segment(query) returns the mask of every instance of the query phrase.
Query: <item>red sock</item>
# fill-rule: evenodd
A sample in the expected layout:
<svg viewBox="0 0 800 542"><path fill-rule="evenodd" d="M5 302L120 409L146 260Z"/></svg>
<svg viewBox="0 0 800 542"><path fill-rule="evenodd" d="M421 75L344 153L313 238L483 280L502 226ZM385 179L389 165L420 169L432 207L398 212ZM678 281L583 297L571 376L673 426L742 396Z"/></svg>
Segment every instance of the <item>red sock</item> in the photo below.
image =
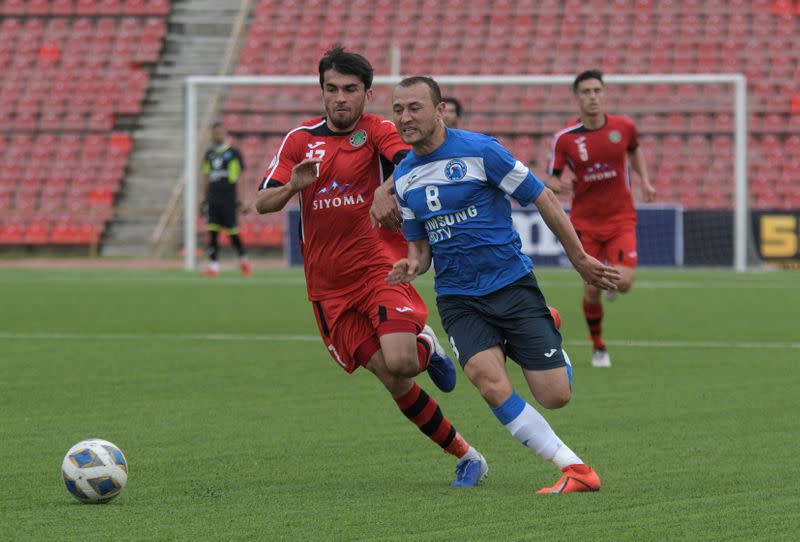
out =
<svg viewBox="0 0 800 542"><path fill-rule="evenodd" d="M427 339L421 336L417 336L417 346L418 356L420 367L420 373L424 371L427 367L430 360L431 355L433 347Z"/></svg>
<svg viewBox="0 0 800 542"><path fill-rule="evenodd" d="M464 438L457 432L455 437L451 443L451 444L444 448L445 452L458 458L462 458L469 450L470 446Z"/></svg>
<svg viewBox="0 0 800 542"><path fill-rule="evenodd" d="M589 303L584 297L583 302L583 310L590 333L590 337L592 341L594 350L598 350L607 348L602 338L602 330L603 308L602 303Z"/></svg>
<svg viewBox="0 0 800 542"><path fill-rule="evenodd" d="M432 440L436 443L446 452L460 457L464 455L469 448L469 444L458 434L450 422L442 413L436 401L431 397L415 383L406 394L394 398L396 403L405 416Z"/></svg>

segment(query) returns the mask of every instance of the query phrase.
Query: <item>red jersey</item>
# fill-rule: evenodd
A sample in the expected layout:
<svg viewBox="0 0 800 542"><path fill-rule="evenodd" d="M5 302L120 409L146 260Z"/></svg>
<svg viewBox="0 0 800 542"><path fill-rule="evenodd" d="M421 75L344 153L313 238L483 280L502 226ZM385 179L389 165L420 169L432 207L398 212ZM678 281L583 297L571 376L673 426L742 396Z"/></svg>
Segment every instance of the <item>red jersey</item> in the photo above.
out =
<svg viewBox="0 0 800 542"><path fill-rule="evenodd" d="M407 243L401 233L393 233L385 228L373 228L368 216L375 190L392 171L397 154L410 148L402 142L393 122L379 116L365 113L350 133L331 132L323 116L308 121L288 133L283 140L276 156L268 168L260 189L267 187L271 180L285 185L290 179L292 168L306 158L321 158L318 180L300 193L301 215L301 230L300 237L309 299L318 300L344 296L363 287L371 279L383 280L397 259L407 255Z"/></svg>
<svg viewBox="0 0 800 542"><path fill-rule="evenodd" d="M550 175L559 175L567 164L576 176L570 217L575 229L602 233L625 224L636 224L636 214L631 193L627 162L627 152L635 150L638 146L637 130L631 120L622 117L606 115L606 122L601 128L594 130L586 129L580 120L573 122L556 133L552 141L549 171Z"/></svg>

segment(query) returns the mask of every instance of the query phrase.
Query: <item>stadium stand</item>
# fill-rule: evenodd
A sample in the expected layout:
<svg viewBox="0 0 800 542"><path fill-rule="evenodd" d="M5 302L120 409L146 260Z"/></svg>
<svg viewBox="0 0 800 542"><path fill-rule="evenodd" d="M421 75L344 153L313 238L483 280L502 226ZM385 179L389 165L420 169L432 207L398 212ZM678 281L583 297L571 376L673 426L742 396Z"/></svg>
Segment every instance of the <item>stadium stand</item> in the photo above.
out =
<svg viewBox="0 0 800 542"><path fill-rule="evenodd" d="M321 53L336 40L366 55L379 73L389 73L388 49L396 42L403 53L402 74L571 74L596 66L608 73L709 73L743 72L748 76L750 142L749 149L750 204L755 208L798 208L800 114L792 111L792 99L800 101L800 23L795 2L748 1L646 0L581 1L575 0L505 0L472 2L468 10L458 0L398 2L388 0L312 2L316 9L295 2L262 0L255 8L246 42L239 59L237 74L292 75L311 74ZM679 203L689 209L730 209L732 205L732 90L719 85L642 86L614 87L609 93L611 108L636 119L661 203ZM492 133L512 148L516 155L543 168L551 135L576 114L571 94L563 88L461 87L444 89L465 103L465 128ZM262 88L240 87L231 90L224 107L226 123L243 144L245 157L251 164L267 162L271 156L251 156L250 152L275 153L282 134L319 108L319 88L292 88L277 94ZM253 186L260 171L249 170L245 183ZM335 30L320 35L318 27ZM354 28L368 28L370 32L352 32Z"/></svg>
<svg viewBox="0 0 800 542"><path fill-rule="evenodd" d="M148 66L157 62L163 43L170 2L163 0L6 0L0 4L0 158L5 166L0 172L0 245L83 245L97 243L112 216L115 197L122 184L132 145L131 133L115 129L117 116L138 116L149 82Z"/></svg>
<svg viewBox="0 0 800 542"><path fill-rule="evenodd" d="M236 74L312 75L320 54L337 40L366 55L381 75L390 71L389 47L397 43L403 55L403 74L572 74L596 66L608 73L742 72L748 76L750 205L757 209L800 209L800 30L800 3L796 0L504 0L463 2L456 0L262 0L256 3L236 70ZM131 134L117 128L119 118L139 116L149 81L148 68L160 58L171 2L164 0L0 0L0 160L0 244L71 244L100 239L113 210L131 152ZM730 209L732 205L732 92L723 86L618 86L609 92L610 109L636 119L661 203L680 203L687 209ZM494 134L521 158L544 168L551 135L576 113L570 92L560 87L463 87L443 89L461 100L467 112L464 127ZM242 182L244 191L253 189L285 132L320 108L319 88L303 87L274 89L242 87L229 89L222 115L248 165ZM283 218L280 214L267 217L243 216L242 231L249 246L278 247L283 241ZM385 114L385 103L377 100L372 109Z"/></svg>

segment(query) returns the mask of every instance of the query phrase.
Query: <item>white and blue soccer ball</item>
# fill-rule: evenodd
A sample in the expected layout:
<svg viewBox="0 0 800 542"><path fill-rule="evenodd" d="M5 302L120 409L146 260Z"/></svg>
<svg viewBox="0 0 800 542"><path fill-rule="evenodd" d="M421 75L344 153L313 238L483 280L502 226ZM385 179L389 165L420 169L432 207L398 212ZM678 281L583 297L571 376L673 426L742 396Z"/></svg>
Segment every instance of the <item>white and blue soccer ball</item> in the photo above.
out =
<svg viewBox="0 0 800 542"><path fill-rule="evenodd" d="M128 476L128 463L121 450L114 444L105 440L93 438L81 441L69 449L62 462L62 476L68 490L75 498L84 503L105 503L117 496L125 486Z"/></svg>

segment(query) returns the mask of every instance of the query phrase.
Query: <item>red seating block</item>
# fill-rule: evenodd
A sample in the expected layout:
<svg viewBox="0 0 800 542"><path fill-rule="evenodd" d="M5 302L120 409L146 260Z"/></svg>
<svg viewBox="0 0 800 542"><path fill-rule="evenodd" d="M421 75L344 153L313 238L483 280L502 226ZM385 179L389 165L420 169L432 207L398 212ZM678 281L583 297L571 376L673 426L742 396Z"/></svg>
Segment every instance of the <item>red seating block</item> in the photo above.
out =
<svg viewBox="0 0 800 542"><path fill-rule="evenodd" d="M25 229L23 224L13 219L6 221L0 228L0 244L12 245L23 244L25 235Z"/></svg>

